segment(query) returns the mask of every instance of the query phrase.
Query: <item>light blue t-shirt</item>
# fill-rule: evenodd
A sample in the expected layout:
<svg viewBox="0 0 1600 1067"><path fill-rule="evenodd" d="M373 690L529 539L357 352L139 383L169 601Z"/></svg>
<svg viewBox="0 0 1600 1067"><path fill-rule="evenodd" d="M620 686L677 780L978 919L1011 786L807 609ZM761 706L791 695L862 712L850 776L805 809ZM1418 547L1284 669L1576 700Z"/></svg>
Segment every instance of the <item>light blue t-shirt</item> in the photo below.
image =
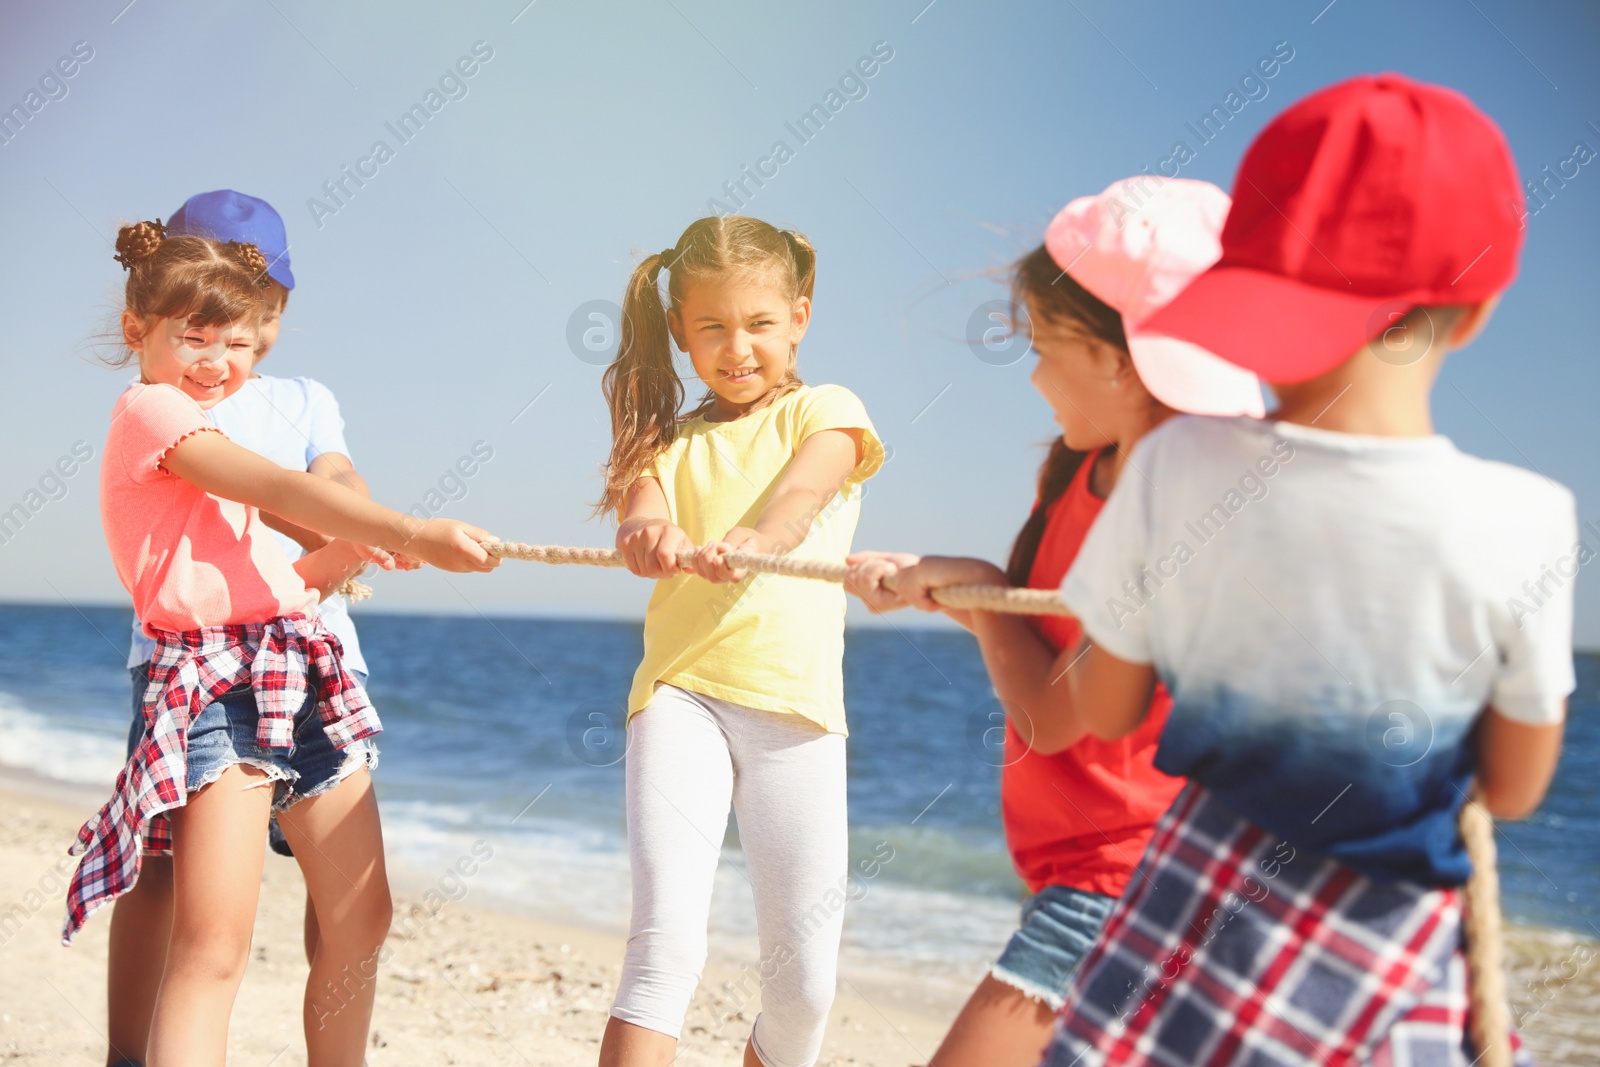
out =
<svg viewBox="0 0 1600 1067"><path fill-rule="evenodd" d="M209 419L232 441L288 469L306 472L317 457L330 452L350 456L343 432L344 424L334 395L324 385L307 378L280 378L261 376L250 379L237 392L208 410ZM344 648L344 663L348 668L365 673L367 669L344 597L332 596L323 601L318 612L328 630L338 637ZM154 655L155 643L142 633L140 621L135 617L128 667L138 667ZM291 561L299 559L305 552L292 538L273 530L273 535Z"/></svg>
<svg viewBox="0 0 1600 1067"><path fill-rule="evenodd" d="M1540 475L1461 454L1446 437L1366 437L1253 419L1184 416L1160 426L1139 443L1065 580L1061 593L1094 642L1122 660L1153 664L1175 701L1154 764L1165 773L1197 780L1245 818L1299 846L1330 855L1372 878L1458 886L1470 869L1455 823L1475 768L1474 728L1486 706L1522 724L1559 723L1574 682L1571 643L1574 577L1581 558L1573 494Z"/></svg>

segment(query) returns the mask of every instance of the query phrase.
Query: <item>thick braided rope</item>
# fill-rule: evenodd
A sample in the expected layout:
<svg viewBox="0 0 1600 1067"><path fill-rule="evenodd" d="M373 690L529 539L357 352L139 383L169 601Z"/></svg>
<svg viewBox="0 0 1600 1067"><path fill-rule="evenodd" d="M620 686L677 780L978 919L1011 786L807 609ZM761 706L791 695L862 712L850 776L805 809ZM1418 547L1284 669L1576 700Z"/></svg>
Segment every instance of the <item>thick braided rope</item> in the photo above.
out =
<svg viewBox="0 0 1600 1067"><path fill-rule="evenodd" d="M1070 611L1053 591L1024 589L1001 586L966 585L946 587L932 592L933 600L948 607L1020 614L1046 614L1071 615ZM621 553L611 549L559 546L534 545L488 540L482 545L489 554L503 558L558 564L580 564L618 568L625 566ZM841 583L847 582L849 570L846 564L776 555L734 552L725 556L730 566L758 573ZM679 557L685 564L693 557L689 552ZM884 582L893 590L892 578Z"/></svg>
<svg viewBox="0 0 1600 1067"><path fill-rule="evenodd" d="M1459 826L1472 868L1465 890L1464 933L1468 960L1470 992L1469 1033L1480 1058L1475 1062L1482 1067L1511 1067L1513 1060L1509 1037L1511 1025L1504 978L1497 859L1492 818L1481 800L1481 793L1476 790L1460 813Z"/></svg>

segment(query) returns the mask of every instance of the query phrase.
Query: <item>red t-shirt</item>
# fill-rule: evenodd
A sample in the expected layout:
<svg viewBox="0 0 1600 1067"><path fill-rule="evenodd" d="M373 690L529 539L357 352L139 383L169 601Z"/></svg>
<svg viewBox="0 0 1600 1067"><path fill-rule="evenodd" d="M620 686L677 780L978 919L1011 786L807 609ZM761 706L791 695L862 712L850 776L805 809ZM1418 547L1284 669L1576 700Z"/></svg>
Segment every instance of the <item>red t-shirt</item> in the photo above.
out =
<svg viewBox="0 0 1600 1067"><path fill-rule="evenodd" d="M1130 736L1110 743L1087 736L1063 752L1047 756L1031 751L1008 721L1005 766L1002 772L1002 815L1015 868L1033 893L1052 884L1120 897L1152 834L1154 825L1185 783L1153 769L1158 740L1171 708L1170 696L1158 683L1146 721ZM1104 502L1091 493L1088 482L1096 455L1084 461L1069 487L1049 509L1047 525L1030 572L1029 588L1058 589ZM1043 640L1056 651L1078 644L1082 632L1076 619L1065 616L1040 616L1034 621Z"/></svg>

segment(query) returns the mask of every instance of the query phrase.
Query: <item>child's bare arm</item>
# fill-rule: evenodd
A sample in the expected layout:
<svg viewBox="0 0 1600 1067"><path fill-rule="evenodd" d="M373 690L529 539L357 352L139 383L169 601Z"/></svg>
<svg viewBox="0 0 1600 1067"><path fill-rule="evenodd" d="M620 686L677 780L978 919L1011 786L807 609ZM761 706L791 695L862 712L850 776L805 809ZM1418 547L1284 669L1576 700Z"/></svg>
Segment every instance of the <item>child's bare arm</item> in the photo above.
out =
<svg viewBox="0 0 1600 1067"><path fill-rule="evenodd" d="M742 581L746 572L728 567L723 558L728 551L743 551L767 554L786 554L805 539L813 520L841 489L861 458L864 433L857 429L827 429L810 434L774 485L772 493L753 527L731 529L720 541L703 547L695 563L696 572L712 581L733 582Z"/></svg>
<svg viewBox="0 0 1600 1067"><path fill-rule="evenodd" d="M1020 736L1037 752L1046 756L1065 750L1080 741L1090 730L1080 714L1069 676L1082 663L1073 663L1080 651L1072 647L1057 655L1024 616L994 612L972 611L972 627L999 700Z"/></svg>
<svg viewBox="0 0 1600 1067"><path fill-rule="evenodd" d="M1065 672L1065 683L1070 685L1070 699L1087 732L1102 740L1116 740L1131 734L1146 718L1156 682L1156 674L1152 665L1126 661L1089 642L1078 650L1065 650L1053 668Z"/></svg>
<svg viewBox="0 0 1600 1067"><path fill-rule="evenodd" d="M500 559L489 557L479 543L490 536L486 531L453 520L433 519L423 522L377 504L328 479L304 472L290 471L216 433L198 433L184 439L167 453L162 466L177 476L216 496L245 503L325 534L410 555L445 570L461 572L492 570Z"/></svg>
<svg viewBox="0 0 1600 1067"><path fill-rule="evenodd" d="M310 463L309 472L336 482L366 498L371 499L369 487L353 466L348 457L339 453L323 453ZM328 536L295 524L269 512L261 512L262 521L271 528L293 539L308 553L326 547L333 539Z"/></svg>
<svg viewBox="0 0 1600 1067"><path fill-rule="evenodd" d="M1560 755L1564 724L1530 725L1510 719L1490 708L1485 711L1478 742L1478 776L1488 811L1497 818L1514 820L1526 817L1539 807L1553 777Z"/></svg>
<svg viewBox="0 0 1600 1067"><path fill-rule="evenodd" d="M346 581L361 574L369 564L376 564L385 571L395 569L395 558L388 552L341 539L331 539L322 547L309 551L291 564L308 587L318 592L320 600L326 600Z"/></svg>
<svg viewBox="0 0 1600 1067"><path fill-rule="evenodd" d="M990 562L969 558L928 556L903 566L896 574L896 593L905 604L926 611L942 610L976 635L992 684L1010 722L1033 750L1046 755L1061 751L1080 741L1089 730L1080 715L1066 673L1076 662L1080 649L1073 648L1058 656L1026 617L1008 613L943 609L931 596L934 590L954 585L1010 585L1005 573Z"/></svg>
<svg viewBox="0 0 1600 1067"><path fill-rule="evenodd" d="M812 521L843 487L851 472L860 461L863 448L863 430L831 429L810 434L774 485L773 491L753 528L767 546L766 551L787 552L805 538Z"/></svg>
<svg viewBox="0 0 1600 1067"><path fill-rule="evenodd" d="M336 482L366 498L371 499L370 489L364 479L355 469L350 459L342 453L330 452L318 455L308 467L310 473Z"/></svg>
<svg viewBox="0 0 1600 1067"><path fill-rule="evenodd" d="M646 476L636 480L628 491L624 515L617 532L616 547L622 554L629 570L638 576L660 579L674 577L684 571L678 559L682 552L695 547L683 530L671 523L669 506L663 489L656 477Z"/></svg>

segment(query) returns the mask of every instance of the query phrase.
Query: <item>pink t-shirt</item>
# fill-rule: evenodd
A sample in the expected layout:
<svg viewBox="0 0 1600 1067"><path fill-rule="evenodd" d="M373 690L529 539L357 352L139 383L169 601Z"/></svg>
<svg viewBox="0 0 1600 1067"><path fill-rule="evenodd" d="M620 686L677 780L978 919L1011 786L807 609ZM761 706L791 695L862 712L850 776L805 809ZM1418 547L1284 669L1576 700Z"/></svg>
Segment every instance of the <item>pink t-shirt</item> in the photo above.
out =
<svg viewBox="0 0 1600 1067"><path fill-rule="evenodd" d="M147 635L159 630L182 632L213 625L266 622L278 616L314 612L319 598L305 584L260 519L257 508L211 495L167 471L160 462L175 445L196 432L218 432L196 402L173 385L137 385L123 392L115 406L101 466L101 514L113 561Z"/></svg>

